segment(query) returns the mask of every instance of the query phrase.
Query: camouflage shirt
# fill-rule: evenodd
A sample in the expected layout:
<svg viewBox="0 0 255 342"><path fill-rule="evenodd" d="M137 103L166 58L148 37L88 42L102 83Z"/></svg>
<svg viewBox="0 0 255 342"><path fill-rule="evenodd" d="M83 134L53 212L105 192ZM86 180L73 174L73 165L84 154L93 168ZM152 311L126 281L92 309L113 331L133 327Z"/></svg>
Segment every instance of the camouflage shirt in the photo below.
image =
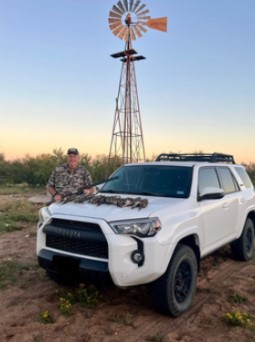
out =
<svg viewBox="0 0 255 342"><path fill-rule="evenodd" d="M92 180L90 175L88 171L83 167L78 165L75 170L74 169L71 173L68 169L68 165L66 164L56 167L49 179L48 184L47 182L47 187L54 187L57 193L63 196L73 195L77 194L83 194L83 189L87 186L92 185Z"/></svg>

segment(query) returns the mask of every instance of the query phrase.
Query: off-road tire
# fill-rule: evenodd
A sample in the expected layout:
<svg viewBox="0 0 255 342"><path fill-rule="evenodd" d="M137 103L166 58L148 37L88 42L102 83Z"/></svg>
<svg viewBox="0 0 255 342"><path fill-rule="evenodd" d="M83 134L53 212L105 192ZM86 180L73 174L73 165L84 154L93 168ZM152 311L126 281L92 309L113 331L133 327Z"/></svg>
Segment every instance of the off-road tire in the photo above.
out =
<svg viewBox="0 0 255 342"><path fill-rule="evenodd" d="M197 260L194 251L187 245L180 244L177 247L173 255L165 274L149 285L149 291L152 304L155 309L161 313L177 317L189 308L191 305L196 288L197 270Z"/></svg>
<svg viewBox="0 0 255 342"><path fill-rule="evenodd" d="M245 223L241 236L230 244L231 248L231 252L234 259L244 261L248 261L252 259L253 258L254 250L254 225L253 221L249 218L248 218Z"/></svg>

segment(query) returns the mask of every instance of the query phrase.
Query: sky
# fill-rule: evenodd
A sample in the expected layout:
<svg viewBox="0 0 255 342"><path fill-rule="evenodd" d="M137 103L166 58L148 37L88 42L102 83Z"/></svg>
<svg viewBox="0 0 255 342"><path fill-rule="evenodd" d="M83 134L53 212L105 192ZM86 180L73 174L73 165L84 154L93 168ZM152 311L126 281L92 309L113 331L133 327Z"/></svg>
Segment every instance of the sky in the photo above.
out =
<svg viewBox="0 0 255 342"><path fill-rule="evenodd" d="M108 25L109 11L119 0L0 0L0 152L9 160L48 153L52 153L54 149L66 150L70 147L75 147L91 156L108 155L111 141L116 99L120 80L121 62L109 55L124 50L125 42L113 35ZM220 152L234 155L236 161L240 163L255 163L255 0L141 0L149 10L152 18L168 16L168 32L150 29L140 38L133 42L133 48L147 59L135 63L138 90L146 157L169 152L190 153L200 151L207 153Z"/></svg>

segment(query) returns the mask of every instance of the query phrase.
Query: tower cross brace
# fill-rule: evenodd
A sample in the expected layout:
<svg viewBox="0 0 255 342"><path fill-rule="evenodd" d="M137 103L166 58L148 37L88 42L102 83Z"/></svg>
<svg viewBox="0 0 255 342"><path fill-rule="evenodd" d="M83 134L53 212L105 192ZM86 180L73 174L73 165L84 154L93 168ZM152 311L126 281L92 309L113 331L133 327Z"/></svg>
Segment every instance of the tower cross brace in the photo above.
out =
<svg viewBox="0 0 255 342"><path fill-rule="evenodd" d="M118 94L116 100L115 116L114 117L111 142L110 146L109 159L119 155L122 159L122 163L126 163L144 161L146 157L141 117L136 78L135 67L135 62L141 60L145 59L145 57L138 55L136 51L132 48L131 39L127 39L124 51L110 55L114 58L119 58L122 63Z"/></svg>

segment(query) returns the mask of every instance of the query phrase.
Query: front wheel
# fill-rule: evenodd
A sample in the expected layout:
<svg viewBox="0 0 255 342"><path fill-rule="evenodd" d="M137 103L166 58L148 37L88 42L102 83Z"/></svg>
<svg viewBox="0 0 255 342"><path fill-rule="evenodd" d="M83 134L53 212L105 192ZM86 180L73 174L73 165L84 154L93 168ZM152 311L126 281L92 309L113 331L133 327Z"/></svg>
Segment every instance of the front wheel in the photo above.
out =
<svg viewBox="0 0 255 342"><path fill-rule="evenodd" d="M162 313L177 317L189 308L191 305L196 288L197 270L197 260L194 251L188 246L180 244L176 249L172 257L172 259L164 275L149 285L149 288L152 304L156 310Z"/></svg>
<svg viewBox="0 0 255 342"><path fill-rule="evenodd" d="M254 225L253 221L249 218L248 218L245 223L241 236L236 240L231 243L231 249L232 255L235 259L243 261L248 261L252 259L253 258L254 248Z"/></svg>

